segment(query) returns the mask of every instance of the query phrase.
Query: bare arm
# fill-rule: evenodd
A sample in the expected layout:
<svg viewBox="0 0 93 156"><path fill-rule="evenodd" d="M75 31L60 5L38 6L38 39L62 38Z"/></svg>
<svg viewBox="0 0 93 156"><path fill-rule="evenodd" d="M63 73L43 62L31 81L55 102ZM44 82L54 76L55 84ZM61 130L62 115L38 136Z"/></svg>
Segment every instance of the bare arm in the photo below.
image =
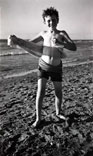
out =
<svg viewBox="0 0 93 156"><path fill-rule="evenodd" d="M35 43L24 40L15 36L16 35L11 35L11 39L13 42L15 44L19 46L30 53L36 56L40 57L42 53L42 46L40 46Z"/></svg>
<svg viewBox="0 0 93 156"><path fill-rule="evenodd" d="M76 49L77 49L75 44L71 39L68 34L64 31L62 31L62 34L64 42L63 41L64 48L68 49L69 50L76 51Z"/></svg>
<svg viewBox="0 0 93 156"><path fill-rule="evenodd" d="M33 38L34 39L29 40L29 42L35 42L33 43L43 42L43 37L42 36L43 32L40 32L38 35Z"/></svg>

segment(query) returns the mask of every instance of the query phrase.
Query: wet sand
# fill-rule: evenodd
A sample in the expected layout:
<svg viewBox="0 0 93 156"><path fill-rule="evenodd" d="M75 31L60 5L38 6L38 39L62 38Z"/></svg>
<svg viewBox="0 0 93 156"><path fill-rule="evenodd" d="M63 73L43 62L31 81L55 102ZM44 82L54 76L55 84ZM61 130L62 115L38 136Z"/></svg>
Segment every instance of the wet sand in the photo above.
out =
<svg viewBox="0 0 93 156"><path fill-rule="evenodd" d="M60 121L55 115L54 94L54 90L52 82L49 80L46 87L46 94L43 102L42 115L42 121L41 126L34 130L31 126L35 119L35 104L37 85L37 72L32 73L22 76L9 78L0 80L0 156L57 156L55 155L62 156L93 156L93 63L91 63L65 67L63 69L63 84L62 82L63 90L63 96L62 113L68 118L67 122Z"/></svg>

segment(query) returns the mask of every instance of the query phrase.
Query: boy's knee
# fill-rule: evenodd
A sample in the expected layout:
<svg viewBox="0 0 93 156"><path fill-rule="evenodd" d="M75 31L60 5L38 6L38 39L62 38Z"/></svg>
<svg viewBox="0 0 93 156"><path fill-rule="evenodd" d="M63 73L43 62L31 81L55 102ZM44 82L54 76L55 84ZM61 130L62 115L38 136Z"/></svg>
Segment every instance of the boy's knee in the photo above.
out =
<svg viewBox="0 0 93 156"><path fill-rule="evenodd" d="M43 89L38 89L38 92L37 92L39 96L44 96L45 94L45 89L41 88Z"/></svg>
<svg viewBox="0 0 93 156"><path fill-rule="evenodd" d="M62 91L56 91L55 94L57 97L61 98L62 96Z"/></svg>

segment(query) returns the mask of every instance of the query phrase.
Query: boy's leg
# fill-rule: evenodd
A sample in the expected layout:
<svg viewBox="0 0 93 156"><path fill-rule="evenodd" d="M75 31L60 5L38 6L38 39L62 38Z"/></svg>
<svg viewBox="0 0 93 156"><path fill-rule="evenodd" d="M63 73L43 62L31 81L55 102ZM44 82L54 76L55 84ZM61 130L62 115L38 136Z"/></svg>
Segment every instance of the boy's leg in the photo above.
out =
<svg viewBox="0 0 93 156"><path fill-rule="evenodd" d="M65 120L66 118L62 115L61 114L61 110L62 96L62 82L58 82L54 81L53 84L54 84L55 92L55 102L56 112L56 116L60 118L61 119Z"/></svg>
<svg viewBox="0 0 93 156"><path fill-rule="evenodd" d="M38 126L40 122L41 118L41 111L43 99L45 94L45 90L47 79L43 78L40 78L38 81L38 86L36 100L36 120L33 124L34 127Z"/></svg>

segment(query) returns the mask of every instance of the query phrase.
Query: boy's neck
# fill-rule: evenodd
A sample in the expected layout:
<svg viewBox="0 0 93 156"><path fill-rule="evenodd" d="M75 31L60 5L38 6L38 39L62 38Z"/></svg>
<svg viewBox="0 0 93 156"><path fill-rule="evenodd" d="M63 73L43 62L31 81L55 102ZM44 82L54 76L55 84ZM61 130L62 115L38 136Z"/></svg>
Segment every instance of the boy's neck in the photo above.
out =
<svg viewBox="0 0 93 156"><path fill-rule="evenodd" d="M57 32L57 29L50 29L52 28L48 29L48 32L53 33Z"/></svg>

